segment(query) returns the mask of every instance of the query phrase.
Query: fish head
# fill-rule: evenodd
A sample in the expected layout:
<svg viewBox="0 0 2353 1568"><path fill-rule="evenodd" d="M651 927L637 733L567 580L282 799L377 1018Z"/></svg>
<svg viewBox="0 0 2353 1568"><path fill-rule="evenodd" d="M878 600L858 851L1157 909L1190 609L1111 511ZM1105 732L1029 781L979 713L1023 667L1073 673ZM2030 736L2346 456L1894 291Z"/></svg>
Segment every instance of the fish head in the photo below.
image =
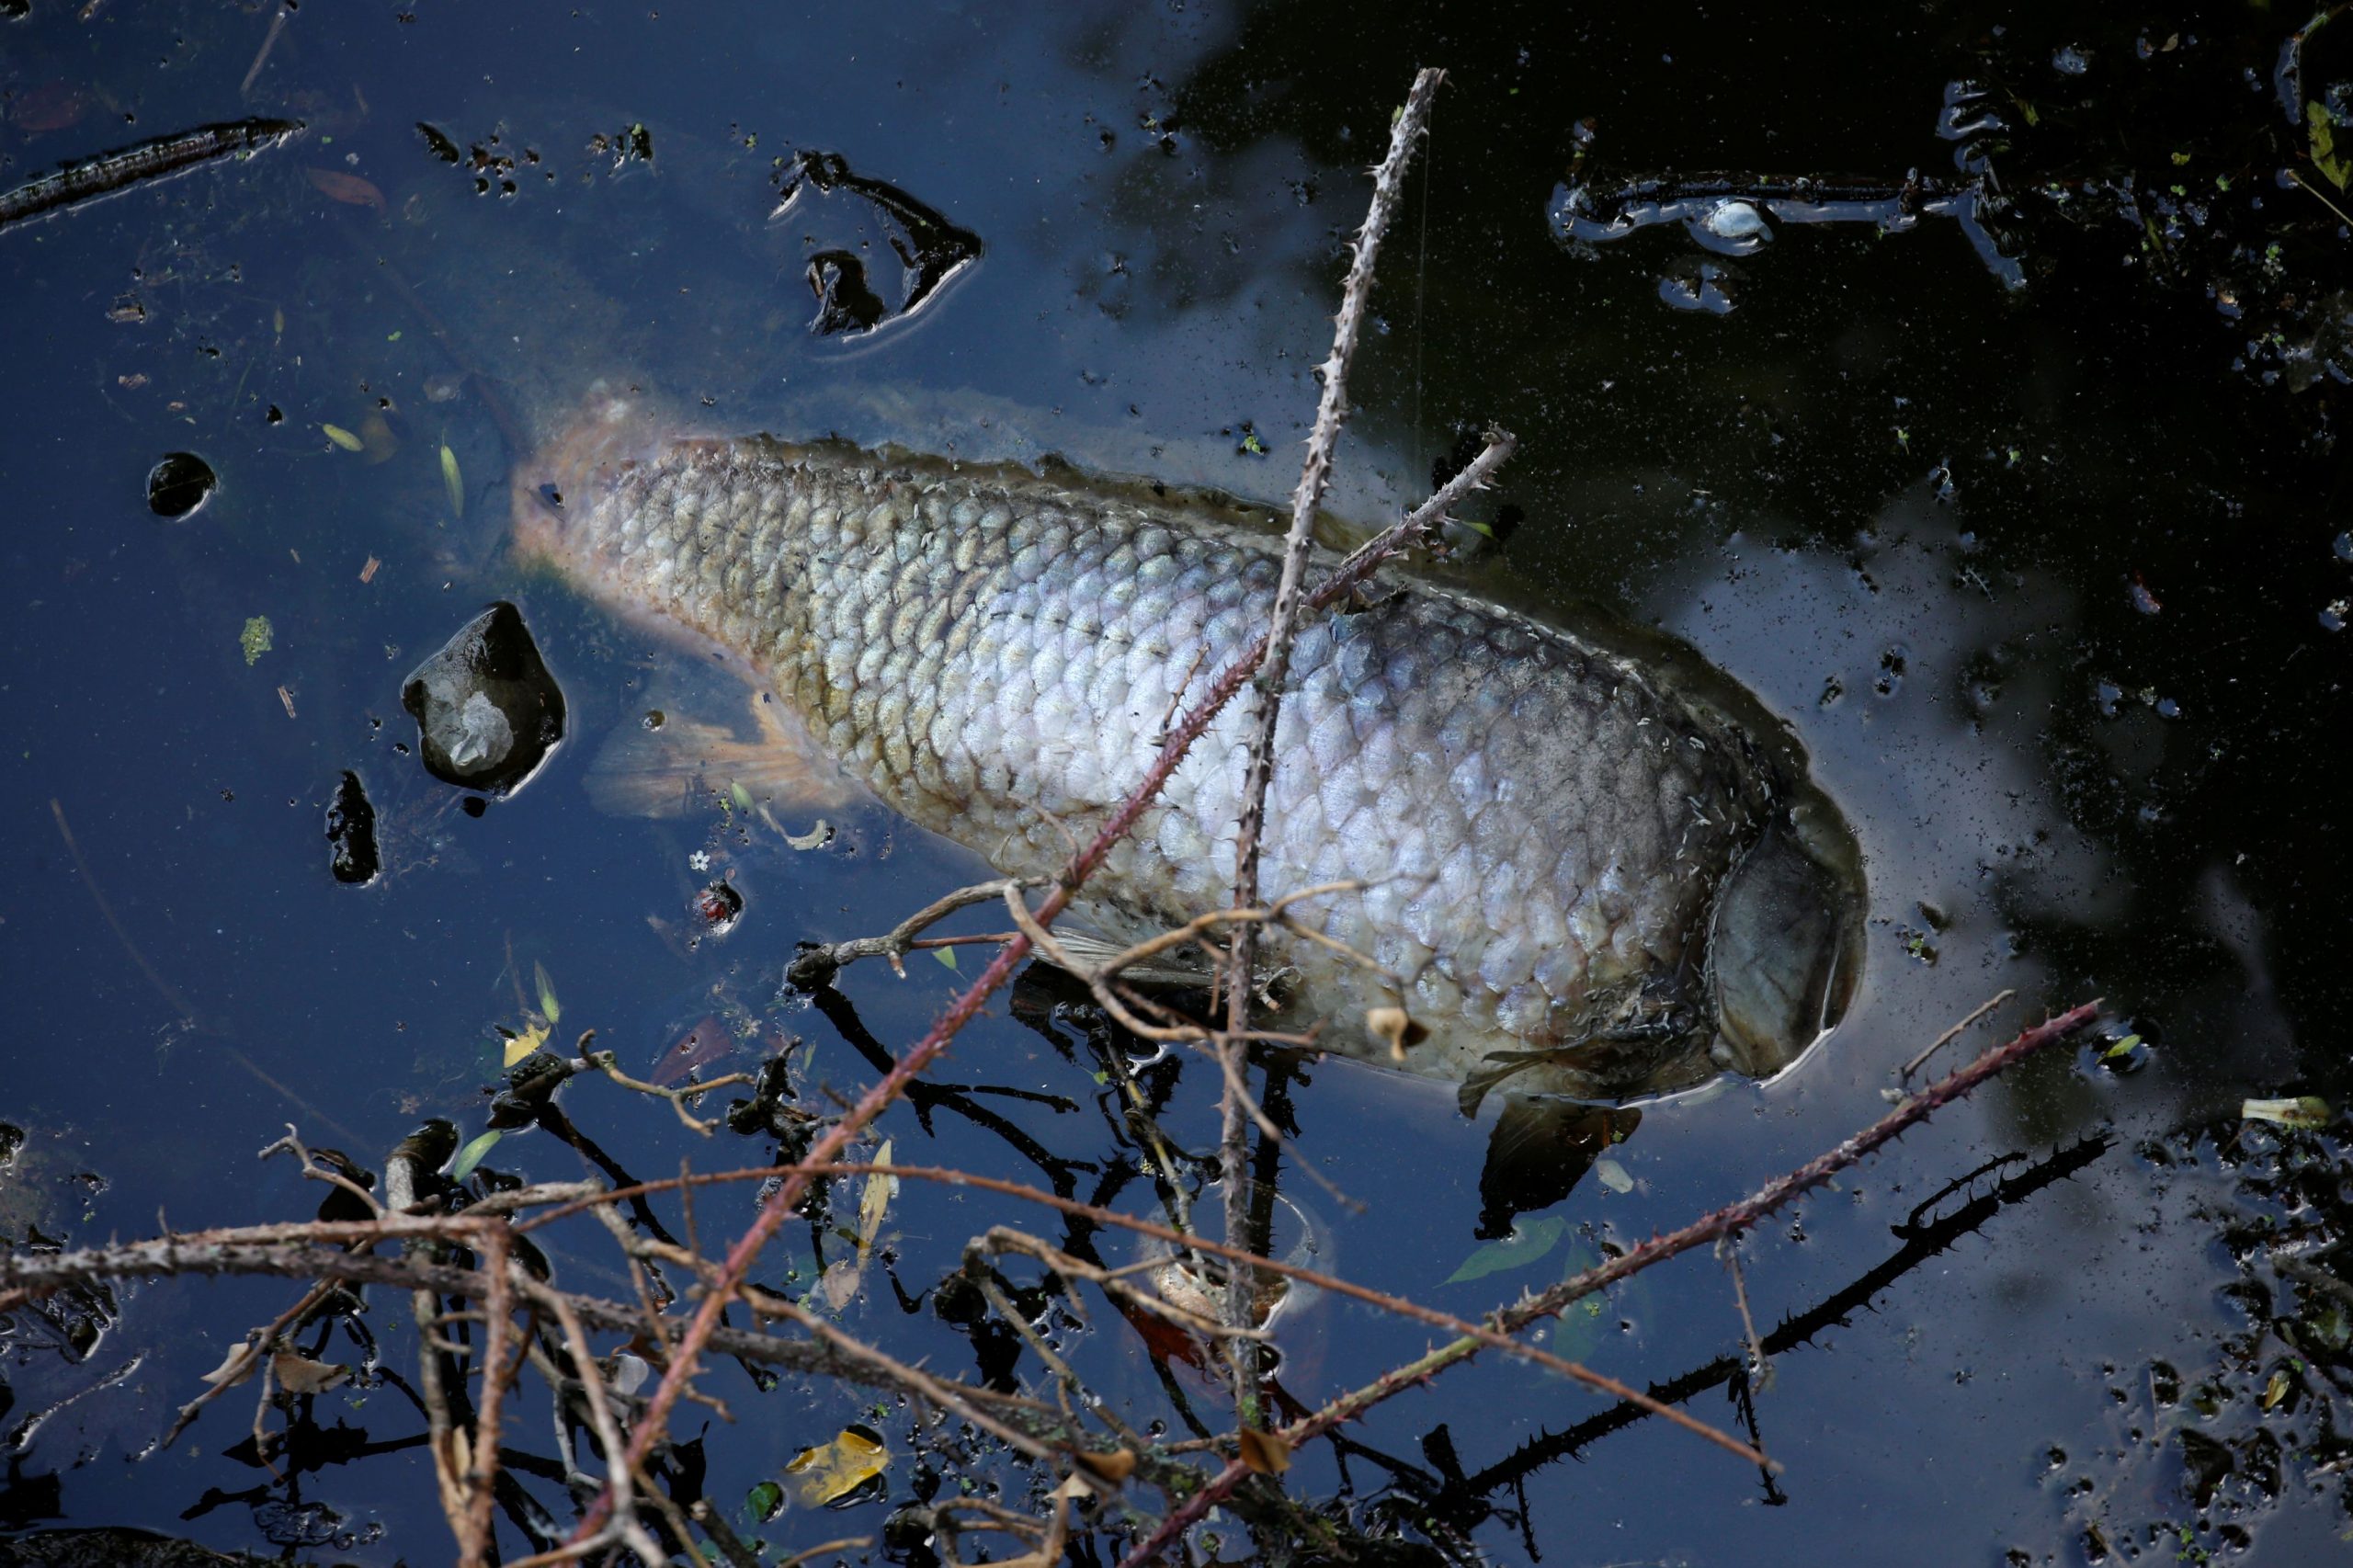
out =
<svg viewBox="0 0 2353 1568"><path fill-rule="evenodd" d="M601 381L540 437L537 446L513 469L510 492L511 529L516 552L525 562L565 562L576 559L570 539L578 519L634 465L697 434L684 417L636 386Z"/></svg>
<svg viewBox="0 0 2353 1568"><path fill-rule="evenodd" d="M1850 835L1828 808L1802 806L1776 814L1723 880L1714 903L1708 942L1707 981L1715 1008L1717 1061L1750 1077L1768 1077L1794 1062L1840 1021L1854 994L1861 971L1864 893L1858 851Z"/></svg>

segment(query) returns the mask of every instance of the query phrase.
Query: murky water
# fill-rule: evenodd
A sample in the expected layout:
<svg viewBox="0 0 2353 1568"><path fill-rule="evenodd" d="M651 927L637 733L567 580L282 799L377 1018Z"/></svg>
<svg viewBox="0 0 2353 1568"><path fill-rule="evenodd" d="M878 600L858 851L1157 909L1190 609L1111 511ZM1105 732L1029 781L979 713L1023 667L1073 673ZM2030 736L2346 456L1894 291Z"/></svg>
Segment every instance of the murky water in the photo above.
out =
<svg viewBox="0 0 2353 1568"><path fill-rule="evenodd" d="M1374 525L1489 420L1522 439L1464 577L1530 608L1598 606L1683 639L1792 725L1869 854L1870 968L1848 1023L1792 1074L1648 1108L1613 1170L1521 1218L1543 1256L1447 1284L1481 1244L1485 1136L1438 1091L1332 1062L1288 1086L1298 1153L1368 1213L1290 1178L1343 1275L1466 1312L1737 1195L1881 1114L1901 1062L1997 990L2019 993L1995 1028L2105 996L2106 1039L2005 1080L1749 1243L1744 1276L1775 1370L1752 1384L1724 1269L1687 1258L1559 1329L1559 1347L1757 1436L1786 1469L1773 1479L1568 1388L1483 1364L1395 1402L1289 1477L1419 1541L1545 1562L2072 1562L2111 1552L2319 1562L2347 1532L2345 1332L2262 1261L2261 1227L2331 1238L2345 1211L2343 1138L2240 1126L2245 1095L2346 1095L2342 741L2347 724L2340 403L2347 235L2274 85L2290 16L1928 11L1859 18L1653 6L1623 19L1508 6L1448 16L1185 3L1159 7L780 9L293 11L243 90L275 11L43 5L0 27L0 186L140 137L252 113L305 119L295 144L0 233L7 640L0 946L12 983L0 1119L27 1134L0 1176L0 1233L87 1240L309 1213L318 1195L251 1153L293 1124L369 1163L427 1115L472 1129L542 965L574 1026L646 1068L688 1033L765 1008L793 941L880 931L978 863L876 816L805 852L712 806L652 824L599 813L583 787L596 752L649 711L732 720L741 699L500 555L512 444L608 377L710 423L1129 472L1279 503L1312 412L1347 233L1414 65L1453 73L1383 266L1334 510ZM321 1444L290 1483L235 1456L249 1410L233 1395L167 1453L146 1449L233 1340L289 1297L256 1281L136 1287L93 1345L23 1319L0 1369L0 1528L131 1524L230 1548L323 1541L371 1563L446 1551L414 1410L389 1386L321 1400ZM887 1118L898 1152L1152 1208L1078 1028L1025 994L961 1040L948 1078L991 1091ZM475 813L421 768L400 682L486 602L519 602L569 701L566 739L539 777ZM1991 169L2013 208L1987 221L2002 267L1955 222L1767 222L1737 245L1665 222L1597 245L1555 238L1556 191L1688 173L1961 182ZM925 958L767 1021L809 1039L817 1077L854 1089L943 1005L960 977ZM738 1426L706 1437L710 1494L731 1500L860 1408L830 1388L759 1396L738 1380ZM1424 1330L1321 1300L1289 1324L1285 1386L1311 1404L1419 1350ZM700 1140L580 1085L572 1113L639 1175L763 1159L767 1143ZM912 1298L998 1209L909 1198L894 1268ZM339 885L324 824L348 770L376 809L384 874ZM966 1371L974 1342L872 1291L852 1324ZM201 457L220 488L178 519L149 509L148 472L172 452ZM1142 1409L1165 1397L1113 1324L1073 1352ZM1214 1141L1212 1075L1184 1070L1165 1123L1196 1149ZM872 1506L771 1528L786 1550L880 1526ZM734 930L698 941L697 896L723 873L746 903ZM580 1159L539 1132L491 1164L556 1179ZM749 1214L709 1200L702 1235Z"/></svg>

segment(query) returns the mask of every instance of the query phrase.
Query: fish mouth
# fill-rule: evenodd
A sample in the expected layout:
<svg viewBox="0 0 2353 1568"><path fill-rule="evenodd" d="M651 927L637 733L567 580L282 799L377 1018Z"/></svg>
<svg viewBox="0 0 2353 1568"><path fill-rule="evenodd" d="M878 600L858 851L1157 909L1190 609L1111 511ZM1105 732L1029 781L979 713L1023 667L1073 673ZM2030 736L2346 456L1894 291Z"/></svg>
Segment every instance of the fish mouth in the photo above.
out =
<svg viewBox="0 0 2353 1568"><path fill-rule="evenodd" d="M1770 1077L1797 1060L1839 1023L1856 993L1862 966L1862 886L1855 847L1842 824L1778 814L1727 875L1716 900L1708 939L1707 979L1715 1005L1717 1033L1714 1053L1720 1063L1752 1078Z"/></svg>

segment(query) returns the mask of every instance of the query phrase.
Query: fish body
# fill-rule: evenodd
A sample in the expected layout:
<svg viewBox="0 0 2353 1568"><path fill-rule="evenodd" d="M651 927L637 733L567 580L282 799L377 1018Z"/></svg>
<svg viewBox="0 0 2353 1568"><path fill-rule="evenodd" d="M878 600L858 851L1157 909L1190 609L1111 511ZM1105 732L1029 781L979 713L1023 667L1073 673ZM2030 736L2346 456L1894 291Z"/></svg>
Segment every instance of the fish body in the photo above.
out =
<svg viewBox="0 0 2353 1568"><path fill-rule="evenodd" d="M1394 1066L1464 1086L1602 1098L1686 1085L1729 1065L1761 1074L1789 1062L1828 1026L1851 982L1859 889L1821 812L1802 823L1780 767L1714 705L1684 699L1638 661L1582 637L1445 587L1398 578L1300 628L1280 714L1260 878L1268 897L1328 882L1361 884L1297 906L1304 921L1388 971L1393 982L1318 945L1279 937L1273 955L1298 971L1302 1012L1330 1019L1324 1048L1387 1062L1362 1022L1366 1007L1400 1003L1432 1033ZM766 438L629 441L590 421L517 483L517 543L596 599L720 643L750 663L826 754L889 806L1013 874L1051 874L1117 809L1149 765L1173 716L1265 630L1279 571L1279 541L1117 484ZM1220 716L1088 887L1080 912L1120 939L1174 926L1230 901L1249 703L1234 702Z"/></svg>

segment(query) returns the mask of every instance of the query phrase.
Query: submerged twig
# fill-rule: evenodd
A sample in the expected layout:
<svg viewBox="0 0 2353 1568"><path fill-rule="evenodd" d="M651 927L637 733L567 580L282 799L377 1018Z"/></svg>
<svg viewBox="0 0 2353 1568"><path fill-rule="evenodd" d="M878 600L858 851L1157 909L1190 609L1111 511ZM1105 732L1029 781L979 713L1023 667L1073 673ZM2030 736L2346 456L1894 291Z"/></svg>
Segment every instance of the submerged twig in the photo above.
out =
<svg viewBox="0 0 2353 1568"><path fill-rule="evenodd" d="M302 122L268 119L254 119L210 125L148 140L108 153L73 163L0 195L0 228L175 175L221 158L244 155L275 147L305 131Z"/></svg>

